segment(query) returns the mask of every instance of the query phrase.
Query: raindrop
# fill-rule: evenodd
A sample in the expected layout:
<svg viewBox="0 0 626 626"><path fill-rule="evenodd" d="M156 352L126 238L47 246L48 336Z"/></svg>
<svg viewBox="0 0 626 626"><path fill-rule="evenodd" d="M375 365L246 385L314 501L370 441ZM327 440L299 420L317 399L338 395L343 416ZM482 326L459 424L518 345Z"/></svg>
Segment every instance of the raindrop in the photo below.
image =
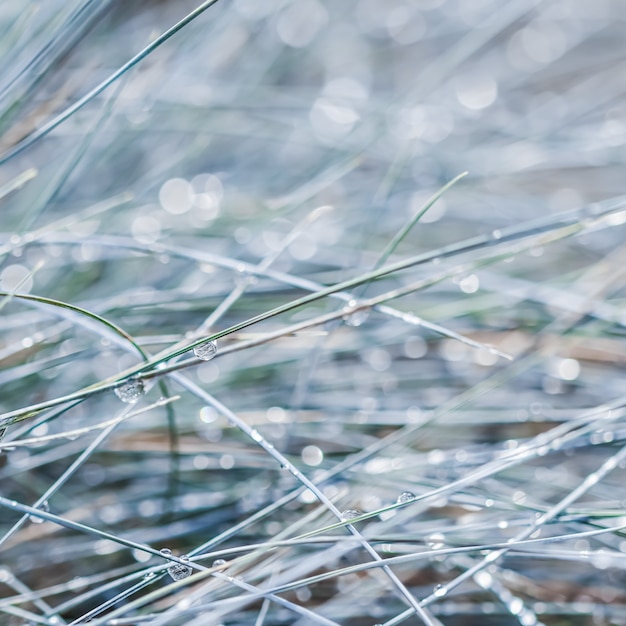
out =
<svg viewBox="0 0 626 626"><path fill-rule="evenodd" d="M51 511L47 500L44 500L37 508L40 510L47 513ZM29 516L30 521L37 524L40 524L47 520L40 517L33 515Z"/></svg>
<svg viewBox="0 0 626 626"><path fill-rule="evenodd" d="M404 345L404 353L407 358L413 359L417 359L423 357L428 351L428 344L422 337L414 336L407 339Z"/></svg>
<svg viewBox="0 0 626 626"><path fill-rule="evenodd" d="M250 437L256 442L261 442L263 441L263 437L260 432L253 428L250 432Z"/></svg>
<svg viewBox="0 0 626 626"><path fill-rule="evenodd" d="M161 550L160 548L160 553L165 556L169 556L173 554L172 553L171 549L167 548L162 548Z"/></svg>
<svg viewBox="0 0 626 626"><path fill-rule="evenodd" d="M343 520L348 520L360 517L360 516L364 514L360 511L356 509L345 509L341 514L342 521Z"/></svg>
<svg viewBox="0 0 626 626"><path fill-rule="evenodd" d="M555 374L561 379L567 381L573 381L577 379L581 370L580 363L575 359L571 358L559 359L554 365Z"/></svg>
<svg viewBox="0 0 626 626"><path fill-rule="evenodd" d="M212 564L212 567L216 568L221 566L226 565L227 561L224 559L219 558L219 559L214 560Z"/></svg>
<svg viewBox="0 0 626 626"><path fill-rule="evenodd" d="M398 497L396 502L399 503L405 503L415 499L415 494L409 491L406 491L401 493Z"/></svg>
<svg viewBox="0 0 626 626"><path fill-rule="evenodd" d="M304 463L310 466L317 466L321 464L324 458L324 455L322 451L319 447L313 445L309 445L304 447L301 453L301 457Z"/></svg>
<svg viewBox="0 0 626 626"><path fill-rule="evenodd" d="M441 597L445 596L447 592L447 588L445 586L441 584L437 584L434 588L433 593L436 597Z"/></svg>
<svg viewBox="0 0 626 626"><path fill-rule="evenodd" d="M142 562L146 562L150 560L152 556L149 552L139 549L134 549L131 553L135 561L142 563Z"/></svg>
<svg viewBox="0 0 626 626"><path fill-rule="evenodd" d="M193 348L193 352L196 357L204 361L209 361L216 355L217 351L217 341L208 341L199 345L198 345Z"/></svg>
<svg viewBox="0 0 626 626"><path fill-rule="evenodd" d="M496 229L497 230L492 231L492 237L494 240L498 240L502 238L502 233L500 230Z"/></svg>
<svg viewBox="0 0 626 626"><path fill-rule="evenodd" d="M183 178L172 178L163 183L159 191L159 198L161 206L169 213L173 215L180 215L185 213L191 209L193 202L193 189L191 184Z"/></svg>
<svg viewBox="0 0 626 626"><path fill-rule="evenodd" d="M431 550L438 550L444 547L443 538L444 540L444 535L440 533L434 533L427 538L427 544Z"/></svg>
<svg viewBox="0 0 626 626"><path fill-rule="evenodd" d="M355 327L361 326L367 319L369 315L369 309L364 309L354 310L358 303L354 300L350 300L343 310L343 320L348 326Z"/></svg>
<svg viewBox="0 0 626 626"><path fill-rule="evenodd" d="M234 278L236 287L241 290L245 290L249 286L254 285L258 283L258 277L252 274L245 269L245 267L240 267L238 271Z"/></svg>
<svg viewBox="0 0 626 626"><path fill-rule="evenodd" d="M478 290L480 286L480 282L478 277L474 274L470 274L469 276L465 277L459 281L459 286L461 290L465 293L469 294L474 293Z"/></svg>
<svg viewBox="0 0 626 626"><path fill-rule="evenodd" d="M138 378L131 378L126 380L116 387L114 388L114 392L121 401L126 403L133 404L139 401L139 399L145 394L144 384L142 380Z"/></svg>
<svg viewBox="0 0 626 626"><path fill-rule="evenodd" d="M183 579L191 575L192 569L190 566L179 563L173 563L167 570L171 578L175 581ZM181 555L180 560L185 561L189 561L189 557L186 555Z"/></svg>
<svg viewBox="0 0 626 626"><path fill-rule="evenodd" d="M523 611L524 607L523 601L519 598L513 598L508 604L508 608L510 612L514 615L519 615Z"/></svg>

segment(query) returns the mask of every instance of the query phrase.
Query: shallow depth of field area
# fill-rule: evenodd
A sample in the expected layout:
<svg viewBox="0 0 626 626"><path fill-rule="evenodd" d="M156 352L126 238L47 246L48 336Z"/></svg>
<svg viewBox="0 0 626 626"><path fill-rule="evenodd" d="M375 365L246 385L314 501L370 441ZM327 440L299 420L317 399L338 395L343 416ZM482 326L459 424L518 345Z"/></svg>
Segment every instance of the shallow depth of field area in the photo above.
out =
<svg viewBox="0 0 626 626"><path fill-rule="evenodd" d="M626 7L621 0L224 0L29 1L0 3L0 625L91 626L613 626L626 625L626 195Z"/></svg>

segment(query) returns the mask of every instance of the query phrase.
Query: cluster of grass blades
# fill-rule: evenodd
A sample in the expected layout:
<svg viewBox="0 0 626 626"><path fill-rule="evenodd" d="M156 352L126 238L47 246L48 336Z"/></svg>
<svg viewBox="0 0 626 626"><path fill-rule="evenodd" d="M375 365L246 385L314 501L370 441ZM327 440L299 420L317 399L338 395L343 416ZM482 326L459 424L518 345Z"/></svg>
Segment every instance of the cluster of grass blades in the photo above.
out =
<svg viewBox="0 0 626 626"><path fill-rule="evenodd" d="M0 448L0 625L172 626L398 626L604 626L626 624L626 499L622 493L626 467L626 397L623 386L626 195L623 180L626 115L618 69L626 59L620 3L423 0L223 0L142 2L6 2L0 10Z"/></svg>

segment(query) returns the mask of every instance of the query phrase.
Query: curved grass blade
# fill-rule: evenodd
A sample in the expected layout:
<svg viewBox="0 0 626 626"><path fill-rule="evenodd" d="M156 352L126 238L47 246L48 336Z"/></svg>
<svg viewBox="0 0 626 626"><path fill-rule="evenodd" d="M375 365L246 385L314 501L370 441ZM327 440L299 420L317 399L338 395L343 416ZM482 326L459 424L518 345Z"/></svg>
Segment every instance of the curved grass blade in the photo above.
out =
<svg viewBox="0 0 626 626"><path fill-rule="evenodd" d="M178 32L212 6L219 0L207 0L173 26L158 37L103 81L60 114L21 141L11 149L0 156L0 165L19 154L39 140L47 135L101 93L108 87Z"/></svg>

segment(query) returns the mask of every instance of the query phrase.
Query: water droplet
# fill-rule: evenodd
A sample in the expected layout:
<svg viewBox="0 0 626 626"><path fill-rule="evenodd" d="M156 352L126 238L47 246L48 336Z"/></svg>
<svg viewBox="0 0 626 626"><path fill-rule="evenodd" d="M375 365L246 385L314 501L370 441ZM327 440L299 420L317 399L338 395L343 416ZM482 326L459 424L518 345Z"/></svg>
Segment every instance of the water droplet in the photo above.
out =
<svg viewBox="0 0 626 626"><path fill-rule="evenodd" d="M259 442L263 441L263 438L260 432L253 428L250 432L250 436L255 442Z"/></svg>
<svg viewBox="0 0 626 626"><path fill-rule="evenodd" d="M480 284L480 280L476 274L471 274L459 280L459 286L461 290L465 293L469 294L474 293L479 290Z"/></svg>
<svg viewBox="0 0 626 626"><path fill-rule="evenodd" d="M47 500L43 502L36 508L46 513L51 511ZM34 515L30 515L32 516L29 516L29 520L34 523L39 524L44 523L42 522L47 521L42 518Z"/></svg>
<svg viewBox="0 0 626 626"><path fill-rule="evenodd" d="M415 499L415 494L409 491L405 491L400 494L397 499L397 503L405 503Z"/></svg>
<svg viewBox="0 0 626 626"><path fill-rule="evenodd" d="M173 554L172 553L171 549L167 548L162 548L161 550L160 548L160 553L165 556L169 556Z"/></svg>
<svg viewBox="0 0 626 626"><path fill-rule="evenodd" d="M217 351L217 341L208 341L199 345L198 345L193 348L193 352L196 357L204 361L210 360L216 355Z"/></svg>
<svg viewBox="0 0 626 626"><path fill-rule="evenodd" d="M438 550L444 547L443 539L444 541L444 535L440 533L434 533L427 538L426 542L428 546L431 550Z"/></svg>
<svg viewBox="0 0 626 626"><path fill-rule="evenodd" d="M500 230L496 229L497 230L492 231L492 235L493 239L498 240L502 238L502 233Z"/></svg>
<svg viewBox="0 0 626 626"><path fill-rule="evenodd" d="M348 326L357 327L363 324L369 316L369 311L367 308L355 310L354 309L358 304L356 300L350 300L343 310L343 320Z"/></svg>
<svg viewBox="0 0 626 626"><path fill-rule="evenodd" d="M342 521L343 520L348 520L360 517L360 516L364 514L360 511L356 509L345 509L341 514Z"/></svg>
<svg viewBox="0 0 626 626"><path fill-rule="evenodd" d="M113 389L118 398L123 402L131 404L138 402L145 392L144 384L142 380L138 378L129 378Z"/></svg>
<svg viewBox="0 0 626 626"><path fill-rule="evenodd" d="M447 588L445 586L441 584L437 584L434 588L433 593L436 597L441 597L445 596L447 592Z"/></svg>
<svg viewBox="0 0 626 626"><path fill-rule="evenodd" d="M242 267L237 268L237 273L234 278L236 286L240 289L244 289L249 286L254 285L258 283L258 277L251 273L246 270L245 266L240 266Z"/></svg>
<svg viewBox="0 0 626 626"><path fill-rule="evenodd" d="M574 381L579 377L581 369L579 361L571 358L558 359L553 365L551 369L553 370L551 373L561 379L567 381Z"/></svg>
<svg viewBox="0 0 626 626"><path fill-rule="evenodd" d="M226 565L227 562L226 559L215 559L215 560L211 566L212 567L221 567L222 565Z"/></svg>
<svg viewBox="0 0 626 626"><path fill-rule="evenodd" d="M143 577L143 579L142 579L144 582L147 581L154 579L156 577L156 573L154 572L147 572Z"/></svg>
<svg viewBox="0 0 626 626"><path fill-rule="evenodd" d="M167 570L171 578L175 581L183 579L191 575L192 569L190 566L179 563L173 563ZM179 560L185 561L189 561L189 557L186 555L181 555Z"/></svg>

